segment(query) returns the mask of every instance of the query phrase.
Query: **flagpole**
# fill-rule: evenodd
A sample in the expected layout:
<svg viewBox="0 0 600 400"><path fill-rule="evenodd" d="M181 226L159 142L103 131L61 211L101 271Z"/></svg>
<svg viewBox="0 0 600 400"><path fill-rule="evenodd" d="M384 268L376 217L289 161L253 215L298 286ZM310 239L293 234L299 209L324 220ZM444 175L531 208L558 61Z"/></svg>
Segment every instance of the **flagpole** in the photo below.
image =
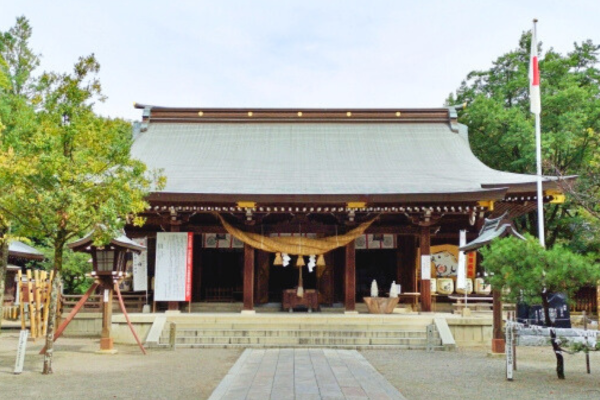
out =
<svg viewBox="0 0 600 400"><path fill-rule="evenodd" d="M540 245L545 248L545 237L544 222L543 199L542 176L542 167L541 144L541 122L540 113L536 113L535 116L536 148L537 168L537 197L538 219L538 233Z"/></svg>
<svg viewBox="0 0 600 400"><path fill-rule="evenodd" d="M538 20L534 18L533 23L531 47L530 78L530 93L531 111L535 116L536 155L537 173L537 198L538 220L538 233L540 245L545 248L545 234L544 223L543 200L542 175L541 131L541 108L540 89L537 47L537 32L536 25Z"/></svg>

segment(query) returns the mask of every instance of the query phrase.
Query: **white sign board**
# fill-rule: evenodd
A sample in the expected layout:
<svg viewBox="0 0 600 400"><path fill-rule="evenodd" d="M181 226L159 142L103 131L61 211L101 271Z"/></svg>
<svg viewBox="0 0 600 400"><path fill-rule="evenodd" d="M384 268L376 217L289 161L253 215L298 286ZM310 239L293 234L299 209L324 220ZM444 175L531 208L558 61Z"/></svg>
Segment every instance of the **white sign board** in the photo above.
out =
<svg viewBox="0 0 600 400"><path fill-rule="evenodd" d="M27 339L29 334L29 330L21 330L18 343L17 353L14 370L14 374L19 374L23 372L24 360L26 351Z"/></svg>
<svg viewBox="0 0 600 400"><path fill-rule="evenodd" d="M467 283L466 262L465 255L463 251L459 251L458 260L457 276L456 287L459 289L467 289ZM459 237L459 247L465 246L466 242L466 230L461 230Z"/></svg>
<svg viewBox="0 0 600 400"><path fill-rule="evenodd" d="M140 254L133 252L133 291L144 291L148 290L147 263L147 251L143 250ZM147 247L147 238L140 238L136 239L133 239L136 243L141 245Z"/></svg>
<svg viewBox="0 0 600 400"><path fill-rule="evenodd" d="M425 279L427 280L431 279L431 256L429 255L422 255L421 258L421 279Z"/></svg>
<svg viewBox="0 0 600 400"><path fill-rule="evenodd" d="M513 331L512 324L508 323L510 324L506 324L505 335L505 343L506 365L506 379L512 382L513 378L513 365L514 363L513 356L514 336Z"/></svg>
<svg viewBox="0 0 600 400"><path fill-rule="evenodd" d="M193 233L189 232L175 233L161 233L157 233L156 254L155 297L155 301L191 301L191 296L192 253L193 243Z"/></svg>

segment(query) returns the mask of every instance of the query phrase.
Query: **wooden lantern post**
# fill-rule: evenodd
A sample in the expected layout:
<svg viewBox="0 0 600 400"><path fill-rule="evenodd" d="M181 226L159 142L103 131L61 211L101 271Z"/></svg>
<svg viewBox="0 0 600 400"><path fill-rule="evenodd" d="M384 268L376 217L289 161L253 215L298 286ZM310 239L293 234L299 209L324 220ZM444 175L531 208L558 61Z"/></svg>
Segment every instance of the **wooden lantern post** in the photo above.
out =
<svg viewBox="0 0 600 400"><path fill-rule="evenodd" d="M75 306L71 312L59 327L56 332L54 340L58 339L64 330L96 288L100 288L102 297L102 327L100 343L100 353L114 354L116 351L113 346L113 339L111 334L112 316L112 304L113 292L116 291L119 299L119 304L122 311L135 339L143 353L147 354L131 324L122 299L119 287L119 283L125 275L126 252L131 251L139 253L146 248L124 236L114 239L108 244L104 246L94 246L92 233L91 234L67 246L75 251L84 252L92 254L93 268L92 275L95 279L95 282ZM46 352L44 347L40 353Z"/></svg>

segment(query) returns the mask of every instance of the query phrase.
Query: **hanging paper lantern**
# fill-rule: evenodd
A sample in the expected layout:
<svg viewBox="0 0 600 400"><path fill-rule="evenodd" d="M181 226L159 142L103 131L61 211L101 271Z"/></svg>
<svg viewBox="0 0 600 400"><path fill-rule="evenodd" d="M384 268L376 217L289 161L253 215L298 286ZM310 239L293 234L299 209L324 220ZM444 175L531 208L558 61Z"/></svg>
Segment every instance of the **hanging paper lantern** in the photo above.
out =
<svg viewBox="0 0 600 400"><path fill-rule="evenodd" d="M302 255L299 255L297 261L296 265L297 267L301 267L305 265L304 260Z"/></svg>
<svg viewBox="0 0 600 400"><path fill-rule="evenodd" d="M320 254L317 259L316 265L319 266L324 266L326 265L325 261L324 256L323 254Z"/></svg>
<svg viewBox="0 0 600 400"><path fill-rule="evenodd" d="M283 262L282 257L280 252L276 253L275 259L272 265L279 266L283 265Z"/></svg>

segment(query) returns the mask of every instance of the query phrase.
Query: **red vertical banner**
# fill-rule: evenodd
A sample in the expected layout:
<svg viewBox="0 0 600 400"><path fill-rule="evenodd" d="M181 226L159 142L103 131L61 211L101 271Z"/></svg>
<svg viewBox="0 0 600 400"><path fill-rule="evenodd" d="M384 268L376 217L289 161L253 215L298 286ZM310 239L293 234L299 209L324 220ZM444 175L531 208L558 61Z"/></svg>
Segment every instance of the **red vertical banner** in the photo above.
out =
<svg viewBox="0 0 600 400"><path fill-rule="evenodd" d="M466 253L467 261L467 277L470 278L475 278L476 274L476 255L477 253L473 251L474 252L470 252Z"/></svg>
<svg viewBox="0 0 600 400"><path fill-rule="evenodd" d="M185 301L189 302L191 299L192 274L193 252L193 232L188 232L187 248L186 255L186 270L185 293Z"/></svg>

